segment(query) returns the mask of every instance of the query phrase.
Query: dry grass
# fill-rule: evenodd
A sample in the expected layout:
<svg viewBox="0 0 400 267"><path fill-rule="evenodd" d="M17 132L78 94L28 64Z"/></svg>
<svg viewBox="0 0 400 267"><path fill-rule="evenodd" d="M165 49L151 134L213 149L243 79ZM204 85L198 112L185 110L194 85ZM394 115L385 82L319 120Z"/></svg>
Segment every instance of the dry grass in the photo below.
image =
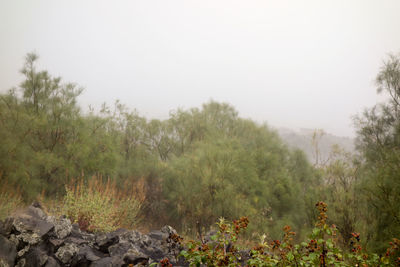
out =
<svg viewBox="0 0 400 267"><path fill-rule="evenodd" d="M60 212L68 216L73 221L78 223L83 230L98 232L112 231L118 228L132 228L138 223L141 206L144 200L143 181L133 182L126 181L123 185L122 189L118 188L116 184L109 179L103 180L101 176L93 176L87 181L81 178L71 182L66 187L66 194L63 200Z"/></svg>
<svg viewBox="0 0 400 267"><path fill-rule="evenodd" d="M23 206L23 201L20 190L14 186L9 184L8 183L3 181L4 182L0 182L0 220L2 220L9 216L14 212L19 209ZM1 174L0 176L0 181L1 179Z"/></svg>

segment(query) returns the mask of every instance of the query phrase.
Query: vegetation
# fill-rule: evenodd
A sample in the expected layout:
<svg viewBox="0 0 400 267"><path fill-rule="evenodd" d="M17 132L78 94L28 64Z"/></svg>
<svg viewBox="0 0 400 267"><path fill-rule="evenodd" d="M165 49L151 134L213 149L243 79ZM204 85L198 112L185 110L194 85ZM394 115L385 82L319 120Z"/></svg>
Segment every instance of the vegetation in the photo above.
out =
<svg viewBox="0 0 400 267"><path fill-rule="evenodd" d="M249 251L249 257L241 253L241 248L237 245L240 232L246 229L249 222L246 217L236 220L231 224L222 219L217 223L218 227L218 232L212 236L213 242L207 243L203 241L191 241L187 242L187 250L183 250L180 254L183 257L193 266L257 266L394 266L400 264L400 240L394 238L384 256L379 256L376 254L369 254L364 252L360 243L360 233L352 233L351 246L351 250L348 252L341 249L338 243L337 227L335 225L329 226L327 223L327 205L323 202L318 202L316 205L319 212L318 220L308 239L295 245L294 240L296 233L292 231L290 225L283 228L283 238L280 240L267 240L265 235L261 236L261 241L250 249L242 248L242 251ZM164 259L160 266L165 266L166 259Z"/></svg>
<svg viewBox="0 0 400 267"><path fill-rule="evenodd" d="M46 200L59 200L53 205L80 224L82 228L94 231L108 231L120 226L133 227L141 216L154 227L164 224L171 224L186 235L203 236L218 218L223 217L230 220L244 216L251 222L244 236L250 240L256 232L268 233L267 239L276 240L281 239L281 228L290 224L298 233L294 236L287 232L287 238L297 242L305 239L319 215L314 209L315 202L322 200L331 207L331 214L325 225L335 224L336 239L332 245L344 253L353 250L355 230L359 231L363 237L361 244L369 251L384 254L386 244L391 238L400 236L400 98L400 56L390 56L377 76L378 91L387 93L390 100L366 111L355 119L358 132L357 154L353 156L336 145L328 158L318 159L320 132L316 132L312 141L316 162L311 164L302 151L290 149L282 142L277 133L268 127L240 117L237 111L231 105L210 101L199 108L173 110L167 120L146 119L117 101L113 107L103 105L101 109L83 113L76 101L83 90L76 85L62 82L61 78L52 76L46 71L37 70L36 65L38 58L35 54L28 54L22 72L24 80L19 86L0 96L0 177L2 188L0 192L0 216L5 216L25 202L29 202L41 195ZM300 260L307 248L300 244L299 249L289 251L287 247L276 247ZM324 230L323 242L328 246L328 228ZM331 257L327 255L327 260L339 260ZM235 230L224 234L231 235ZM303 253L301 257L294 253Z"/></svg>
<svg viewBox="0 0 400 267"><path fill-rule="evenodd" d="M109 232L124 227L131 228L137 224L138 216L143 198L134 190L137 188L129 188L127 184L123 190L118 190L114 182L108 180L104 183L99 177L93 177L86 183L82 180L72 183L66 187L66 194L63 200L60 214L67 215L73 222L77 222L82 230L91 231Z"/></svg>
<svg viewBox="0 0 400 267"><path fill-rule="evenodd" d="M3 181L1 181L0 186L0 220L4 219L13 212L14 212L20 208L23 204L22 198L20 194L19 190L17 190Z"/></svg>

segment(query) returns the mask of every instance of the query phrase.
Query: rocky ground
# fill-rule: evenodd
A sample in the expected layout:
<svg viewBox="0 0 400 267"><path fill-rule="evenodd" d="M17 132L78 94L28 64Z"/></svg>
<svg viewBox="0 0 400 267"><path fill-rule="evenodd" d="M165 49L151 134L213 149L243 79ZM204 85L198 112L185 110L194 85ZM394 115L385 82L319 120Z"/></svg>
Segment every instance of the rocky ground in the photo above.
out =
<svg viewBox="0 0 400 267"><path fill-rule="evenodd" d="M175 266L185 266L185 262L181 262L176 258L182 248L179 242L176 231L171 226L164 226L161 230L143 234L137 231L121 229L110 233L89 233L80 230L77 224L71 224L70 220L64 217L49 216L44 213L39 204L34 204L18 214L0 223L0 267L7 266L44 266L48 267L65 266L146 266L166 258Z"/></svg>

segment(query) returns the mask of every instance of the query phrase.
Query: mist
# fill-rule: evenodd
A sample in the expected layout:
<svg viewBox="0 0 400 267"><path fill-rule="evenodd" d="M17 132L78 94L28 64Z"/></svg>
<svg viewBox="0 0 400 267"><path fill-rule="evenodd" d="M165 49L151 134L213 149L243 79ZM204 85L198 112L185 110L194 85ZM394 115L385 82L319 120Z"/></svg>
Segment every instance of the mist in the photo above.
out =
<svg viewBox="0 0 400 267"><path fill-rule="evenodd" d="M18 85L22 78L18 72L23 63L26 53L34 51L40 56L40 66L68 81L74 82L86 89L79 100L84 110L90 105L98 107L104 102L111 104L117 99L149 118L166 119L170 111L179 108L199 107L210 100L229 103L235 107L242 116L277 127L297 128L322 128L331 133L342 136L354 136L352 117L380 101L377 96L374 81L384 58L389 53L397 53L400 46L400 37L398 33L400 2L394 1L197 1L72 1L61 2L49 1L0 1L0 92L5 92L12 87Z"/></svg>

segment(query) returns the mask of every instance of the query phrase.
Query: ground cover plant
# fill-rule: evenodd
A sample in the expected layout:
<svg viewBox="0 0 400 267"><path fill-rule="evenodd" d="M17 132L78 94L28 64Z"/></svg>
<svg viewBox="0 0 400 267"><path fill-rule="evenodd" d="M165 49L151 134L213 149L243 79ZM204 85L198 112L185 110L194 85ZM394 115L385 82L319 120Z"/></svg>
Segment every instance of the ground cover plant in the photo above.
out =
<svg viewBox="0 0 400 267"><path fill-rule="evenodd" d="M316 206L319 212L318 219L310 235L305 241L298 243L294 243L294 237L296 233L292 231L290 226L283 227L283 237L279 240L266 240L265 235L261 236L261 241L256 245L251 248L242 248L237 245L240 232L244 231L247 227L249 222L247 218L243 217L230 223L221 218L217 224L218 228L218 232L212 236L212 242L204 242L204 240L194 241L187 241L186 249L179 254L189 262L190 266L281 266L400 266L400 240L395 238L389 243L390 247L386 251L384 255L378 255L374 253L367 253L362 247L359 233L354 232L350 241L350 250L341 248L338 241L339 237L336 225L328 225L327 220L327 205L323 202L318 202ZM167 259L164 259L160 266L166 266Z"/></svg>

